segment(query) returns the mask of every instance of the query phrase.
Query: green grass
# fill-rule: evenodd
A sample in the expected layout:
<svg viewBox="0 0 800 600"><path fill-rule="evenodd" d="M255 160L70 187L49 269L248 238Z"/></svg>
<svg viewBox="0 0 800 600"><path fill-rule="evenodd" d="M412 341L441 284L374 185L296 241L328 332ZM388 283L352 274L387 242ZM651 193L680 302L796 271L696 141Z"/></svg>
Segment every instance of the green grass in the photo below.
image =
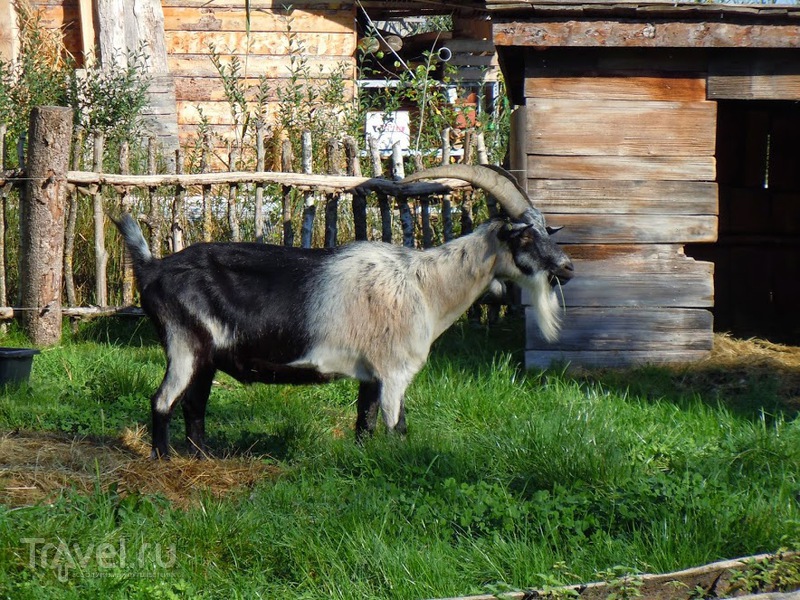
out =
<svg viewBox="0 0 800 600"><path fill-rule="evenodd" d="M353 442L355 384L345 381L318 387L245 387L220 375L209 406L208 427L211 447L217 454L252 455L280 467L280 475L221 499L201 491L190 509L177 509L163 497L101 489L89 494L66 489L52 502L25 506L0 505L0 595L11 598L256 598L428 598L588 581L621 565L642 571L668 571L716 560L798 546L800 536L800 423L760 386L727 400L671 385L667 369L644 369L611 376L574 377L561 373L523 372L519 367L521 336L513 321L491 332L460 322L436 345L429 364L407 392L409 434L405 440L379 434L362 448ZM69 341L36 357L30 386L0 395L0 431L64 432L78 438L116 439L124 429L148 422L148 398L163 374L163 357L146 324L105 322L85 327ZM181 449L182 425L177 417L172 438ZM13 333L0 341L4 346L25 343Z"/></svg>

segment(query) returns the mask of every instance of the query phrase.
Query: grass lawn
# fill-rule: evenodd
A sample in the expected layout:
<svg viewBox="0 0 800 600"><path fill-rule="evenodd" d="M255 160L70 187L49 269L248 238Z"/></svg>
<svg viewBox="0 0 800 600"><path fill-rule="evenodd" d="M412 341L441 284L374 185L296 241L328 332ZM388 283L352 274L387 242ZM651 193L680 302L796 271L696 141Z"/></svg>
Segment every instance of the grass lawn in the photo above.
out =
<svg viewBox="0 0 800 600"><path fill-rule="evenodd" d="M405 440L379 434L362 448L353 443L356 385L347 380L320 387L243 386L220 374L212 394L207 422L210 446L219 458L200 463L179 457L163 465L147 460L149 397L163 376L164 358L146 322L100 321L85 326L62 345L38 355L29 387L0 392L0 596L11 598L429 598L542 587L593 580L622 571L661 572L800 545L800 422L797 418L800 369L781 369L750 359L701 370L646 368L615 373L524 372L521 367L522 324L511 319L489 330L460 322L436 344L430 362L408 390L409 434ZM178 453L183 452L182 418L175 418L172 433ZM14 332L0 338L0 345L25 345Z"/></svg>

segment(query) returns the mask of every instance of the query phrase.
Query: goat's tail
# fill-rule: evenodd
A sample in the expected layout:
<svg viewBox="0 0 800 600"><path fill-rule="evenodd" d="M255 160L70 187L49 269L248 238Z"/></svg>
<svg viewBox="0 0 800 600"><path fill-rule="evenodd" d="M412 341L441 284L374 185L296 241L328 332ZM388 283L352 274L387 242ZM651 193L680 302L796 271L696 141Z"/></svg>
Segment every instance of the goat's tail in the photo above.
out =
<svg viewBox="0 0 800 600"><path fill-rule="evenodd" d="M123 238L126 246L130 254L135 274L140 281L143 268L153 261L153 257L139 225L132 215L125 213L118 219L114 218L113 220Z"/></svg>

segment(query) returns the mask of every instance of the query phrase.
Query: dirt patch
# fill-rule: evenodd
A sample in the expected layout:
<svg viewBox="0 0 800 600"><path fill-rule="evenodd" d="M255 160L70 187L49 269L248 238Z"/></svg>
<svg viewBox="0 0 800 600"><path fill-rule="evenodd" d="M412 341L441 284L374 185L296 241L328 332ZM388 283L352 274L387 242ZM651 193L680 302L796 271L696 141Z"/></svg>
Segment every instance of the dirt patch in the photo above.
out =
<svg viewBox="0 0 800 600"><path fill-rule="evenodd" d="M99 485L104 489L114 486L121 493L162 494L176 506L186 508L195 502L204 492L220 498L250 487L264 478L278 476L279 469L258 457L236 457L201 461L178 456L169 461L153 461L149 459L150 449L145 440L146 432L142 430L125 430L121 438L108 440L77 439L55 433L15 432L0 434L0 501L13 507L53 501L63 490L71 488L87 494Z"/></svg>

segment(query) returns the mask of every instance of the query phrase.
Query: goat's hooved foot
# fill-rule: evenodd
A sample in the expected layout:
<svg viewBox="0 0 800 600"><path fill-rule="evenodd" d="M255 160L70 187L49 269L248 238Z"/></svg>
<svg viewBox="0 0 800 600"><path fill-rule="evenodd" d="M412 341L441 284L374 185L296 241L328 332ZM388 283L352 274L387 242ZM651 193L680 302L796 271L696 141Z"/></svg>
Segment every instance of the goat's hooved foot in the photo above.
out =
<svg viewBox="0 0 800 600"><path fill-rule="evenodd" d="M160 450L156 448L152 448L150 456L150 459L154 461L158 460L169 461L170 457L169 452L165 450Z"/></svg>
<svg viewBox="0 0 800 600"><path fill-rule="evenodd" d="M200 461L212 459L213 457L205 446L199 447L193 444L190 444L190 449L189 454L190 458Z"/></svg>

